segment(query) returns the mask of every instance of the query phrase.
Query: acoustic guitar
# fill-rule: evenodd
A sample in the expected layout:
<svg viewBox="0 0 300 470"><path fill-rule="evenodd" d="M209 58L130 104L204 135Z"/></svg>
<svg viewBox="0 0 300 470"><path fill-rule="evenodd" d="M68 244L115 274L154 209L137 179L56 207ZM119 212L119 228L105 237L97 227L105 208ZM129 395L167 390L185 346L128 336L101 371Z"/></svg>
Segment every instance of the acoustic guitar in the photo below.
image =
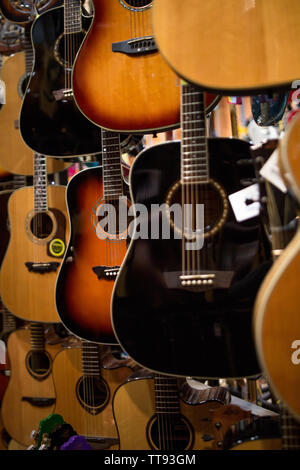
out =
<svg viewBox="0 0 300 470"><path fill-rule="evenodd" d="M112 410L112 399L115 389L120 385L132 374L132 369L128 366L130 359L118 360L114 358L108 348L91 342L83 341L80 347L67 348L60 352L56 357L53 364L53 376L56 393L55 413L61 414L67 422L71 424L75 431L80 435L95 449L119 448L118 436Z"/></svg>
<svg viewBox="0 0 300 470"><path fill-rule="evenodd" d="M55 405L56 396L52 376L52 362L54 357L60 349L61 345L45 345L44 324L31 322L29 328L18 329L10 334L8 341L8 351L11 368L11 376L2 401L1 412L3 423L5 428L12 438L22 445L31 445L31 432L38 428L40 420L46 417L52 412Z"/></svg>
<svg viewBox="0 0 300 470"><path fill-rule="evenodd" d="M299 310L298 281L300 261L300 233L298 224L297 232L287 246L281 246L280 256L275 261L272 268L265 279L260 289L256 300L254 322L256 345L260 362L268 377L270 385L277 397L282 399L291 413L300 419L300 406L298 397L299 377L298 369L299 365ZM299 205L300 197L299 139L300 135L300 115L296 115L291 122L280 144L280 165L285 182Z"/></svg>
<svg viewBox="0 0 300 470"><path fill-rule="evenodd" d="M235 95L265 93L266 88L275 90L284 87L289 89L292 81L299 79L298 49L300 26L300 6L298 0L291 0L287 9L285 0L276 0L271 3L267 1L250 1L230 0L222 4L217 0L207 2L172 0L154 0L152 16L153 31L159 50L168 63L181 77L208 90L213 90L228 96ZM276 67L272 60L276 55Z"/></svg>
<svg viewBox="0 0 300 470"><path fill-rule="evenodd" d="M69 233L69 225L65 200L65 186L47 185L46 158L35 153L34 158L34 186L21 188L15 191L9 199L8 210L11 229L10 241L0 270L0 290L3 303L11 313L24 320L47 322L56 322L60 321L55 305L55 285L59 267L63 257Z"/></svg>
<svg viewBox="0 0 300 470"><path fill-rule="evenodd" d="M184 380L180 383L176 377L170 377L152 373L146 370L140 370L127 379L115 392L113 400L113 408L115 420L117 425L120 442L120 450L128 450L132 449L141 450L203 450L212 449L213 441L211 437L213 430L213 425L211 419L211 412L230 402L230 394L225 388L215 387L204 390L198 390L193 388Z"/></svg>
<svg viewBox="0 0 300 470"><path fill-rule="evenodd" d="M94 0L94 18L87 35L82 44L74 64L72 80L72 86L76 102L80 110L92 121L103 128L118 132L147 133L178 127L180 118L180 90L178 78L165 62L158 50L152 30L151 19L152 0Z"/></svg>
<svg viewBox="0 0 300 470"><path fill-rule="evenodd" d="M23 96L30 77L33 61L33 54L32 47L27 37L25 40L25 50L10 56L5 60L1 70L1 79L5 82L6 92L6 102L1 111L0 116L0 140L2 144L0 148L0 164L4 169L13 174L26 175L33 175L33 152L24 142L21 136L19 128L19 116L21 108ZM48 158L47 172L50 173L61 171L67 167L67 164L51 158Z"/></svg>
<svg viewBox="0 0 300 470"><path fill-rule="evenodd" d="M255 296L261 282L270 265L268 258L264 253L259 218L237 223L228 200L228 195L243 188L241 181L254 179L254 168L243 164L251 159L249 143L238 139L218 138L206 139L206 133L203 93L189 84L182 84L182 140L157 145L143 151L135 158L130 176L131 199L134 204L142 204L145 208L139 217L135 211L135 224L130 245L116 280L112 300L112 319L114 331L121 347L138 363L148 369L167 374L208 378L256 376L260 370L257 361L252 333L252 309ZM199 204L204 204L204 224L197 223L201 218Z"/></svg>
<svg viewBox="0 0 300 470"><path fill-rule="evenodd" d="M66 158L98 154L101 150L101 144L99 128L90 122L79 110L74 101L71 85L71 74L74 60L80 44L92 18L83 15L81 9L81 2L77 0L65 0L64 5L57 7L43 13L35 20L31 28L31 36L34 52L34 64L31 77L23 99L20 115L20 131L25 143L35 152L49 156Z"/></svg>
<svg viewBox="0 0 300 470"><path fill-rule="evenodd" d="M120 135L102 129L102 167L95 167L80 171L70 181L67 187L67 200L71 229L71 233L68 246L58 276L56 287L56 308L62 322L72 333L84 339L104 344L117 344L112 328L110 311L111 295L115 279L127 249L127 225L123 227L114 226L106 227L101 225L101 211L105 209L105 204L112 204L116 211L116 221L122 208L127 213L129 203L124 193L120 154Z"/></svg>

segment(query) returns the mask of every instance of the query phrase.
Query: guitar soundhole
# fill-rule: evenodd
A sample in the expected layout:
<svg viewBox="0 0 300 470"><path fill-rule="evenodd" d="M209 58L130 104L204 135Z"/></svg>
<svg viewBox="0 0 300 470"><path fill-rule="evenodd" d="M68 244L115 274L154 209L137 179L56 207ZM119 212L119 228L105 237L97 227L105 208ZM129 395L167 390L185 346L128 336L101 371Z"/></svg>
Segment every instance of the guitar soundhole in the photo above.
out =
<svg viewBox="0 0 300 470"><path fill-rule="evenodd" d="M48 214L44 212L37 212L33 217L30 223L30 229L36 238L43 239L47 238L51 233L53 229L53 224L52 220Z"/></svg>
<svg viewBox="0 0 300 470"><path fill-rule="evenodd" d="M114 200L101 200L94 209L92 216L94 228L98 237L102 239L107 239L115 241L121 240L127 238L128 226L133 217L128 216L128 201L126 197L121 197Z"/></svg>
<svg viewBox="0 0 300 470"><path fill-rule="evenodd" d="M154 414L147 426L147 437L150 445L153 450L188 450L192 448L194 439L192 427L186 418L181 415L173 415L168 414L160 416Z"/></svg>
<svg viewBox="0 0 300 470"><path fill-rule="evenodd" d="M120 0L121 4L126 8L132 9L134 10L145 9L150 7L153 1L154 0Z"/></svg>
<svg viewBox="0 0 300 470"><path fill-rule="evenodd" d="M32 376L39 380L44 380L50 374L51 370L51 358L46 351L30 351L26 358L26 365L27 369Z"/></svg>
<svg viewBox="0 0 300 470"><path fill-rule="evenodd" d="M102 411L106 406L109 400L110 396L110 391L108 386L106 382L101 378L93 376L86 376L80 378L76 386L76 394L80 404L87 411L91 414L95 415Z"/></svg>
<svg viewBox="0 0 300 470"><path fill-rule="evenodd" d="M78 33L70 33L66 34L62 33L57 39L54 48L54 55L56 59L60 64L60 65L71 72L76 54L85 36L85 31L82 31Z"/></svg>
<svg viewBox="0 0 300 470"><path fill-rule="evenodd" d="M197 204L204 204L204 238L215 234L223 225L228 215L228 204L226 194L222 187L216 182L211 179L209 183L201 183L193 185L185 186L178 182L172 187L167 196L166 204L169 206L176 203L182 205L182 188L184 188L184 204L188 204L192 208L190 221L188 229L194 232L199 228L199 219L197 223ZM173 213L168 212L170 219L170 223L175 230L182 232L181 225L180 227L175 224Z"/></svg>

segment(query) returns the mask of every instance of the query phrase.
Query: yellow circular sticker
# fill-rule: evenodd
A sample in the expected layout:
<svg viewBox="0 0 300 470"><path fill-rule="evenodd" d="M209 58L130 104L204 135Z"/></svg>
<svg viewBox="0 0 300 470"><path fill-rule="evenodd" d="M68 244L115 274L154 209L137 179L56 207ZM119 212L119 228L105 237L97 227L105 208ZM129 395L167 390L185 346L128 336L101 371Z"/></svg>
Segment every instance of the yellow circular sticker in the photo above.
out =
<svg viewBox="0 0 300 470"><path fill-rule="evenodd" d="M65 246L64 242L60 239L54 239L50 242L49 246L49 250L52 255L57 257L62 255L63 254L65 250Z"/></svg>

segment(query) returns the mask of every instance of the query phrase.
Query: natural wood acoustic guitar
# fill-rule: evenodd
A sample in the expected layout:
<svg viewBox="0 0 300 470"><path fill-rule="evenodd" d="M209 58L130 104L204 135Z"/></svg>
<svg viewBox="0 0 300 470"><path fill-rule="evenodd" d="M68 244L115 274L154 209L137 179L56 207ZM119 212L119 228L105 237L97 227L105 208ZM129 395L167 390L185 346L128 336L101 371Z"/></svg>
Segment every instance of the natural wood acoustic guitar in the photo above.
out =
<svg viewBox="0 0 300 470"><path fill-rule="evenodd" d="M8 353L11 366L11 376L2 401L1 412L4 427L13 439L19 443L25 445L31 445L31 432L37 428L41 419L47 417L52 411L55 405L55 400L56 396L52 376L52 362L54 357L60 349L62 345L45 345L44 326L40 323L31 322L29 328L24 328L18 329L10 334L8 341Z"/></svg>
<svg viewBox="0 0 300 470"><path fill-rule="evenodd" d="M129 364L133 362L129 359L119 360L112 355L109 347L101 346L95 343L83 341L80 347L73 347L62 350L56 357L53 364L53 376L56 393L55 413L61 414L68 423L96 449L119 448L118 436L112 410L112 398L117 387L121 385L133 372Z"/></svg>
<svg viewBox="0 0 300 470"><path fill-rule="evenodd" d="M298 45L300 37L300 5L298 0L290 0L287 5L286 0L275 0L271 2L267 0L253 1L228 0L224 3L217 0L206 2L195 0L154 0L152 16L153 32L159 50L168 63L180 76L193 83L201 86L206 90L212 90L228 95L252 94L267 88L289 87L291 81L299 79L300 69L298 58Z"/></svg>
<svg viewBox="0 0 300 470"><path fill-rule="evenodd" d="M299 290L300 255L300 233L299 225L296 233L287 246L282 246L278 256L263 283L256 299L254 321L254 327L257 351L261 365L267 375L270 385L277 397L282 399L291 413L300 419L300 407L298 390L300 385L299 374L300 360L299 356L300 338L300 326L299 313L300 309ZM299 204L300 196L300 115L296 115L293 119L280 143L280 156L279 160L282 174L287 186Z"/></svg>
<svg viewBox="0 0 300 470"><path fill-rule="evenodd" d="M113 409L120 440L120 450L175 450L179 451L188 450L204 450L213 448L213 424L211 418L211 412L230 402L230 394L225 388L215 387L199 390L190 386L184 379L180 381L175 377L154 374L147 370L142 369L135 373L116 390L113 401Z"/></svg>
<svg viewBox="0 0 300 470"><path fill-rule="evenodd" d="M34 154L35 163L34 186L18 189L10 196L8 209L11 231L10 239L0 272L0 290L3 303L11 313L24 320L46 322L60 322L55 303L55 286L58 270L63 257L69 233L69 225L65 200L65 186L47 185L46 160L42 155Z"/></svg>

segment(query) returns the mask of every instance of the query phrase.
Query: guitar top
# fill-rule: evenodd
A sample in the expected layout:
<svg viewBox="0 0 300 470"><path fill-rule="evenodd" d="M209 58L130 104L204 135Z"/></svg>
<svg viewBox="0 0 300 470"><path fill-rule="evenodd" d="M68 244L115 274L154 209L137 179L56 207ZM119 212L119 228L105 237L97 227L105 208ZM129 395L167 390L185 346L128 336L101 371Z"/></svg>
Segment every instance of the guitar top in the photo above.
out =
<svg viewBox="0 0 300 470"><path fill-rule="evenodd" d="M279 88L283 86L288 88L291 82L298 79L300 75L298 55L298 47L300 36L300 5L298 0L290 0L288 9L286 0L275 0L271 2L267 0L242 2L238 0L229 0L220 4L219 0L200 2L196 0L154 0L152 17L154 34L159 50L172 68L183 78L208 90L212 90L229 95L250 94L266 88Z"/></svg>

